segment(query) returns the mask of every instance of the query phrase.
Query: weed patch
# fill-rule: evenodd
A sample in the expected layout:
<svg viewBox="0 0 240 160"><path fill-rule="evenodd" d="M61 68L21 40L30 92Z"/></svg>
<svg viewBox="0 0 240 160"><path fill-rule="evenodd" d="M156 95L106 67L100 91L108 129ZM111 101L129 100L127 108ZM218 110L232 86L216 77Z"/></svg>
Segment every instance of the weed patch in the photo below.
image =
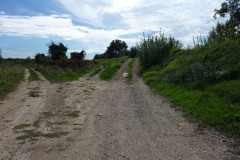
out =
<svg viewBox="0 0 240 160"><path fill-rule="evenodd" d="M68 81L77 80L78 78L83 76L91 72L92 70L92 68L85 67L81 68L77 68L73 69L69 68L62 68L58 66L54 65L48 66L38 65L34 65L35 69L40 72L48 79L54 81Z"/></svg>
<svg viewBox="0 0 240 160"><path fill-rule="evenodd" d="M18 85L24 78L24 67L13 63L7 62L1 62L0 65L0 99L2 99L6 97L8 93L9 93L15 90Z"/></svg>
<svg viewBox="0 0 240 160"><path fill-rule="evenodd" d="M36 87L30 91L29 92L29 96L32 97L39 97L41 92L39 87Z"/></svg>
<svg viewBox="0 0 240 160"><path fill-rule="evenodd" d="M21 131L25 134L17 137L18 140L29 139L41 136L43 134L39 131L38 131L31 129L33 130L25 130Z"/></svg>
<svg viewBox="0 0 240 160"><path fill-rule="evenodd" d="M92 77L96 75L100 72L101 72L101 70L103 69L99 68L97 69L92 73L88 76Z"/></svg>
<svg viewBox="0 0 240 160"><path fill-rule="evenodd" d="M131 82L132 81L132 77L133 75L132 74L133 64L135 60L136 59L133 59L129 62L128 67L128 71L127 82Z"/></svg>
<svg viewBox="0 0 240 160"><path fill-rule="evenodd" d="M26 128L31 126L31 124L21 124L14 127L15 130L20 129Z"/></svg>
<svg viewBox="0 0 240 160"><path fill-rule="evenodd" d="M36 72L33 71L33 69L29 69L30 75L29 79L28 77L29 81L35 81L40 80L40 79Z"/></svg>
<svg viewBox="0 0 240 160"><path fill-rule="evenodd" d="M38 120L34 122L33 125L33 126L37 128L40 127L40 120Z"/></svg>
<svg viewBox="0 0 240 160"><path fill-rule="evenodd" d="M47 117L52 117L56 115L51 112L43 112L44 116Z"/></svg>
<svg viewBox="0 0 240 160"><path fill-rule="evenodd" d="M79 115L80 111L76 110L74 111L73 111L69 113L66 114L67 116L75 118L79 117Z"/></svg>
<svg viewBox="0 0 240 160"><path fill-rule="evenodd" d="M121 66L123 62L124 63L128 58L129 57L120 57L122 58L117 58L102 60L97 60L96 62L103 67L105 67L105 69L100 73L99 77L104 80L108 80L112 78Z"/></svg>

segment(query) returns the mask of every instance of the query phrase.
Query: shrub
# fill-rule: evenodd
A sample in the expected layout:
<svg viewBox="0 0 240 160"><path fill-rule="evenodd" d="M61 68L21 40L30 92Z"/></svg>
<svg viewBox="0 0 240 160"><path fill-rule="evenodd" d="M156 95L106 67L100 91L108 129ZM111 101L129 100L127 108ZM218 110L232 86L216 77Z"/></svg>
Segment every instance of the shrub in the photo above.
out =
<svg viewBox="0 0 240 160"><path fill-rule="evenodd" d="M38 63L43 63L45 59L45 55L43 53L39 53L35 55L35 61Z"/></svg>
<svg viewBox="0 0 240 160"><path fill-rule="evenodd" d="M84 60L72 59L69 59L65 60L61 60L56 63L61 67L66 68L75 68L86 67L92 64L93 63L89 60Z"/></svg>
<svg viewBox="0 0 240 160"><path fill-rule="evenodd" d="M148 35L148 38L143 37L143 38L137 46L137 49L140 60L141 66L142 64L143 69L146 69L150 67L155 65L159 65L162 66L164 62L164 61L168 56L170 52L171 49L176 48L181 48L182 46L183 45L179 42L181 41L176 40L172 37L167 37L162 33L161 32L157 35L151 35L153 36Z"/></svg>
<svg viewBox="0 0 240 160"><path fill-rule="evenodd" d="M80 52L72 52L71 55L71 59L83 60L85 58L86 54L87 53L83 50Z"/></svg>
<svg viewBox="0 0 240 160"><path fill-rule="evenodd" d="M130 50L129 55L128 53L129 58L135 58L137 55L137 47L132 47Z"/></svg>
<svg viewBox="0 0 240 160"><path fill-rule="evenodd" d="M107 58L105 54L97 54L94 56L94 60L100 59L104 59Z"/></svg>
<svg viewBox="0 0 240 160"><path fill-rule="evenodd" d="M211 65L210 64L192 63L194 64L186 65L181 65L177 67L164 72L161 74L161 78L163 81L172 83L177 84L191 83L192 82L197 83L201 83L205 81L211 81L215 79L215 72L216 72L215 68Z"/></svg>

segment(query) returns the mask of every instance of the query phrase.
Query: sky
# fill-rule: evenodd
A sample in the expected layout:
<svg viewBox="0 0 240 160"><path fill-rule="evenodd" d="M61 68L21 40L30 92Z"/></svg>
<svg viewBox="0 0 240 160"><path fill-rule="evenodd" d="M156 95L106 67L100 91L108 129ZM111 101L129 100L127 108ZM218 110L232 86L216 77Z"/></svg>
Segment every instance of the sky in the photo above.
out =
<svg viewBox="0 0 240 160"><path fill-rule="evenodd" d="M86 59L92 59L95 54L103 53L109 45L112 40L117 39L125 41L129 47L134 46L139 42L143 34L150 34L162 31L168 36L172 36L181 41L185 46L192 45L193 36L202 35L206 35L216 24L220 19L215 20L213 17L214 13L214 9L219 8L224 0L37 0L0 0L0 46L3 58L24 58L29 57L33 58L35 54L40 53L48 54L48 44L52 41L56 43L61 42L68 47L68 57L71 52L85 50L87 54Z"/></svg>

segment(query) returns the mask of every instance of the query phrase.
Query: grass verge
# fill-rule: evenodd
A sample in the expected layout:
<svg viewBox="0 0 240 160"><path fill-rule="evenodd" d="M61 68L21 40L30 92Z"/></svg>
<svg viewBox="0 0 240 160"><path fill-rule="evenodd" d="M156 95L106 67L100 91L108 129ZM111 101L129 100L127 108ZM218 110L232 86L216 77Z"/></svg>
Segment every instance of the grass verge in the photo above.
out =
<svg viewBox="0 0 240 160"><path fill-rule="evenodd" d="M23 67L19 65L13 64L15 63L11 63L5 62L7 63L1 63L0 66L0 100L6 97L8 93L9 93L15 90L18 85L24 78L24 67Z"/></svg>
<svg viewBox="0 0 240 160"><path fill-rule="evenodd" d="M128 67L128 71L127 82L131 82L132 80L132 74L133 64L135 60L136 59L133 59L129 62Z"/></svg>
<svg viewBox="0 0 240 160"><path fill-rule="evenodd" d="M33 71L33 69L29 69L30 75L29 79L28 77L29 81L35 81L40 80L40 79L36 72Z"/></svg>
<svg viewBox="0 0 240 160"><path fill-rule="evenodd" d="M186 113L186 116L203 126L213 127L222 132L226 135L231 137L240 138L240 111L239 107L240 105L239 101L240 93L240 80L227 81L216 84L212 84L208 85L205 89L191 89L187 88L183 85L176 85L169 83L161 81L157 78L157 73L154 69L148 71L143 74L145 81L153 88L157 90L159 94L168 97L169 99L174 105L179 106L180 109Z"/></svg>

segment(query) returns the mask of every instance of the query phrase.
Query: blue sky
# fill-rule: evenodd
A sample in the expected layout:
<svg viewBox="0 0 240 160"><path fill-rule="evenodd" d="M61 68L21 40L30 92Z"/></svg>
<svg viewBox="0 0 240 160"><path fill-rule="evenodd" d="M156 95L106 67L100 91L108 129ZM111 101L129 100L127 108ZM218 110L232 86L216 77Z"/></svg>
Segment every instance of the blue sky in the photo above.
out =
<svg viewBox="0 0 240 160"><path fill-rule="evenodd" d="M47 54L48 50L47 44L52 41L57 42L63 42L68 48L68 54L73 51L85 50L87 54L87 59L92 59L96 53L103 53L111 41L115 39L120 39L126 41L129 47L135 45L140 39L143 32L151 33L162 30L167 34L181 40L185 46L192 43L193 36L200 35L206 35L212 27L216 25L217 21L213 19L214 8L220 8L221 3L225 0L173 0L169 1L165 0L42 0L38 1L34 0L0 0L0 47L3 58L21 58L32 57L37 53L42 53Z"/></svg>

